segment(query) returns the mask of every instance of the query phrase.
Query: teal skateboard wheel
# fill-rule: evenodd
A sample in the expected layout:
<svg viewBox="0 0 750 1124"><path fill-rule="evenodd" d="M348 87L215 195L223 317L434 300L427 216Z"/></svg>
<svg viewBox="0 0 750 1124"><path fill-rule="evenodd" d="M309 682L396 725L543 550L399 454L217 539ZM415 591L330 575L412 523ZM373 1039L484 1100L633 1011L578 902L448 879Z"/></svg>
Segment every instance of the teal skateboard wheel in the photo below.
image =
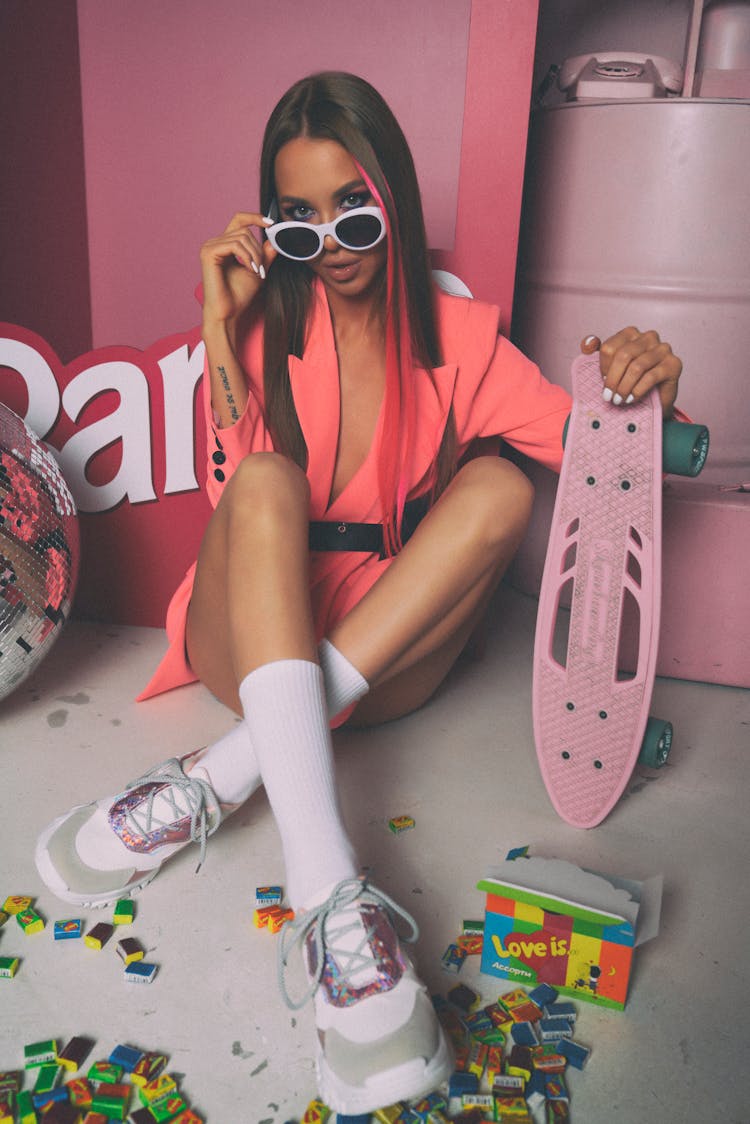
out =
<svg viewBox="0 0 750 1124"><path fill-rule="evenodd" d="M709 433L707 428L702 425L671 420L664 423L663 432L663 468L665 472L677 475L695 477L701 472L707 458L709 443Z"/></svg>
<svg viewBox="0 0 750 1124"><path fill-rule="evenodd" d="M673 737L673 728L670 722L656 718L649 717L638 760L639 764L652 768L661 768L666 762L671 748Z"/></svg>

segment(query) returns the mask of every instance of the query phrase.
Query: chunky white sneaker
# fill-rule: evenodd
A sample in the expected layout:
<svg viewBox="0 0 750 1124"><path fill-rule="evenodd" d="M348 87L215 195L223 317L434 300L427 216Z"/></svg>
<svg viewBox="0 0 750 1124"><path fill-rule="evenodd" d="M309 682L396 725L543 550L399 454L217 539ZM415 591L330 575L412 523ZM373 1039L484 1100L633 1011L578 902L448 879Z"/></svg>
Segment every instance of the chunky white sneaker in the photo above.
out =
<svg viewBox="0 0 750 1124"><path fill-rule="evenodd" d="M35 859L40 876L51 891L63 900L84 906L100 907L130 894L152 881L165 861L191 842L199 842L201 863L205 854L206 840L217 828L230 809L222 809L211 786L209 774L197 763L188 774L182 766L202 751L180 758L174 758L160 764L127 785L124 791L89 804L78 806L57 819L43 831L37 843Z"/></svg>
<svg viewBox="0 0 750 1124"><path fill-rule="evenodd" d="M417 940L418 932L414 919L383 893L360 879L348 879L335 886L325 900L300 914L282 929L279 951L279 981L285 1001L294 1010L314 997L318 1035L317 1071L320 1096L329 1107L342 1114L364 1114L400 1101L424 1097L452 1073L452 1056L429 997L402 948L394 927L395 914L405 919L411 930L408 940ZM292 950L304 943L310 987L298 1001L290 998L285 983L285 970Z"/></svg>

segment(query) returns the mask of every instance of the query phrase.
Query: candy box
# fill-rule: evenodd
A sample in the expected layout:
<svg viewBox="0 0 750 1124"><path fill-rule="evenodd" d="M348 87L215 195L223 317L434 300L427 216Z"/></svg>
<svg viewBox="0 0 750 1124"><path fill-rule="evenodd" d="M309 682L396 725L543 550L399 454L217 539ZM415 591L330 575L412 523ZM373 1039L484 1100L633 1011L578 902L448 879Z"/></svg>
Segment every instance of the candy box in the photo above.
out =
<svg viewBox="0 0 750 1124"><path fill-rule="evenodd" d="M487 894L481 972L530 988L546 982L560 993L610 1008L623 1009L625 1004L635 948L658 933L662 888L661 875L642 882L588 871L566 861L521 855L492 868L477 886Z"/></svg>

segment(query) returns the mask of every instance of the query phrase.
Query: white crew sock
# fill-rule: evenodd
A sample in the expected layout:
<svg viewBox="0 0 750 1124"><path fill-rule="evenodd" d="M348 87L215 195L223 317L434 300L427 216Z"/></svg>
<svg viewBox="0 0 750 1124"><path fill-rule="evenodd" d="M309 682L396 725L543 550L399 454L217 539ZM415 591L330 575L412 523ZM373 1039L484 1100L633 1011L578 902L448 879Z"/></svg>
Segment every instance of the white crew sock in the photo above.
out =
<svg viewBox="0 0 750 1124"><path fill-rule="evenodd" d="M251 744L249 731L244 719L216 742L196 754L196 760L208 773L217 797L222 804L239 804L245 801L262 783L257 757ZM352 703L357 701L369 691L367 682L345 656L324 637L318 649L321 668L324 677L328 718L332 719Z"/></svg>
<svg viewBox="0 0 750 1124"><path fill-rule="evenodd" d="M359 701L369 690L369 684L354 666L328 639L324 638L317 647L320 664L324 676L328 718L332 719L353 702Z"/></svg>
<svg viewBox="0 0 750 1124"><path fill-rule="evenodd" d="M257 758L251 745L249 732L244 721L240 721L224 736L195 755L195 765L200 765L207 773L220 804L242 804L262 783Z"/></svg>
<svg viewBox="0 0 750 1124"><path fill-rule="evenodd" d="M247 675L238 688L246 723L272 810L281 836L286 868L287 891L293 908L298 908L325 888L358 873L356 857L343 825L336 791L333 756L322 672L318 664L305 660L280 660L261 666Z"/></svg>

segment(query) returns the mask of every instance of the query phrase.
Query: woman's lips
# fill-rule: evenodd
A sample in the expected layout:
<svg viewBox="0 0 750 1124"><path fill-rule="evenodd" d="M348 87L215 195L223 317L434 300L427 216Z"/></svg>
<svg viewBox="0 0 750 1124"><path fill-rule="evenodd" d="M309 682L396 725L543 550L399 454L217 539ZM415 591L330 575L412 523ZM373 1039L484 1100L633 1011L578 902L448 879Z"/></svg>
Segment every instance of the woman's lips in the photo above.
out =
<svg viewBox="0 0 750 1124"><path fill-rule="evenodd" d="M359 270L360 262L356 259L351 261L339 263L331 262L324 264L322 267L332 278L339 281L348 280L354 277Z"/></svg>

